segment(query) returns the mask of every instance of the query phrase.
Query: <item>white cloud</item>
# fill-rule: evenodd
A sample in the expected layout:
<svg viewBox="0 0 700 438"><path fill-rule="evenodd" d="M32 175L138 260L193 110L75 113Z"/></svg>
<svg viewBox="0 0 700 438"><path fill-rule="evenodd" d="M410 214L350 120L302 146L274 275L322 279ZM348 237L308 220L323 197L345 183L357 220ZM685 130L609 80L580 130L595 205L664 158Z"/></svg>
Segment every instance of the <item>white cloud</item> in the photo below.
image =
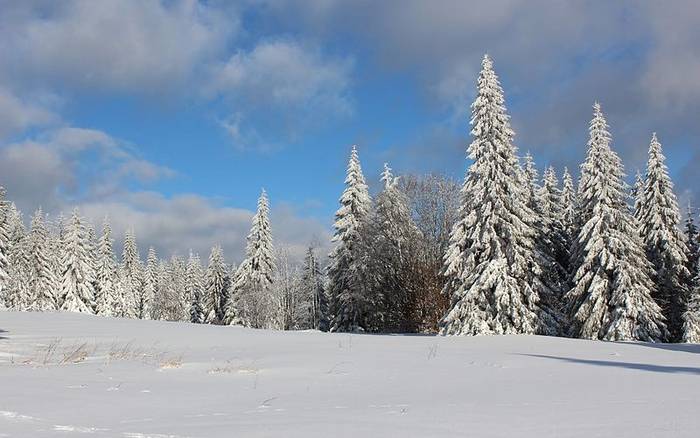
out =
<svg viewBox="0 0 700 438"><path fill-rule="evenodd" d="M165 2L156 0L72 0L55 3L19 2L3 5L5 19L0 22L4 29L0 43L0 60L5 70L5 76L17 83L25 83L29 85L50 83L61 88L70 87L77 89L91 88L101 92L110 90L155 93L174 89L192 77L193 72L201 62L205 62L223 49L226 40L236 29L238 25L235 15L223 13L195 0L177 0Z"/></svg>
<svg viewBox="0 0 700 438"><path fill-rule="evenodd" d="M240 52L235 54L224 64L220 67L215 75L214 86L217 91L225 95L232 95L244 99L246 103L258 106L317 106L343 113L350 110L347 94L351 64L348 60L325 58L317 48L303 46L297 42L288 40L259 43L251 52Z"/></svg>
<svg viewBox="0 0 700 438"><path fill-rule="evenodd" d="M67 199L76 200L105 195L121 191L125 180L145 183L173 176L174 172L170 169L146 161L136 154L131 146L98 130L63 127L44 133L37 138L7 145L0 146L0 184L6 187L11 195L24 211L31 211L41 205L47 212L60 208Z"/></svg>
<svg viewBox="0 0 700 438"><path fill-rule="evenodd" d="M698 43L700 39L700 4L695 1L677 1L671 9L664 3L652 2L647 6L650 19L650 29L653 36L649 55L646 62L646 70L642 77L642 84L653 102L660 108L669 107L681 110L689 104L695 104L700 96L700 47Z"/></svg>
<svg viewBox="0 0 700 438"><path fill-rule="evenodd" d="M16 133L21 132L31 127L39 126L57 122L59 118L55 113L46 107L42 102L32 101L29 99L20 99L9 91L0 86L0 140Z"/></svg>
<svg viewBox="0 0 700 438"><path fill-rule="evenodd" d="M233 110L232 114L220 121L221 125L231 137L235 146L240 149L253 148L266 151L273 150L282 142L267 134L262 136L255 127L257 121L281 129L283 138L293 138L301 132L319 125L330 118L352 114L352 102L350 96L350 79L353 63L349 58L326 57L318 47L287 39L260 42L251 51L240 51L231 56L226 62L214 65L211 70L212 80L206 91L207 95L222 96Z"/></svg>
<svg viewBox="0 0 700 438"><path fill-rule="evenodd" d="M100 224L105 215L109 216L116 234L120 239L127 228L134 227L143 256L149 246L154 246L161 257L168 257L172 254L187 255L190 249L205 259L213 245L221 244L229 262L239 263L243 259L246 237L250 228L253 211L225 206L215 200L192 194L183 194L168 198L156 192L127 193L105 200L79 204L81 210L94 224ZM275 205L273 198L271 221L275 246L289 248L291 257L295 260L301 260L308 245L319 242L321 246L320 256L327 251L331 236L325 226L313 218L301 218L292 208L285 204Z"/></svg>
<svg viewBox="0 0 700 438"><path fill-rule="evenodd" d="M45 134L34 140L0 146L0 184L8 189L8 198L15 202L27 215L39 207L54 215L61 213L68 215L75 206L98 228L106 214L110 217L117 237L121 239L126 228L135 228L143 254L149 246L154 246L163 258L175 253L185 256L191 248L205 258L213 244L222 244L230 262L241 261L253 211L224 205L221 201L194 194L180 194L168 197L154 191L145 190L133 191L125 188L135 181L146 187L150 183L176 175L172 170L148 161L135 154L134 147L97 130L63 127ZM284 203L275 204L273 193L272 222L277 246L289 248L291 257L300 260L308 244L317 242L326 253L330 240L329 229L316 219L301 217L293 207Z"/></svg>

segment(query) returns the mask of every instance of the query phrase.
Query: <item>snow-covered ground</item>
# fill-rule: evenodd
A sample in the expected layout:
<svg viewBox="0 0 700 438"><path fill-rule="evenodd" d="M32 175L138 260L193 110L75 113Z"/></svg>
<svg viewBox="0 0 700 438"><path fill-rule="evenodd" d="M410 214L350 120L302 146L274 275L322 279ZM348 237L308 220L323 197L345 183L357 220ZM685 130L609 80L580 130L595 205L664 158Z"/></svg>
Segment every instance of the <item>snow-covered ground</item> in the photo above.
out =
<svg viewBox="0 0 700 438"><path fill-rule="evenodd" d="M231 437L608 437L697 437L700 430L700 346L611 343L527 336L445 338L425 336L387 336L259 331L240 328L103 318L76 314L0 312L0 436Z"/></svg>

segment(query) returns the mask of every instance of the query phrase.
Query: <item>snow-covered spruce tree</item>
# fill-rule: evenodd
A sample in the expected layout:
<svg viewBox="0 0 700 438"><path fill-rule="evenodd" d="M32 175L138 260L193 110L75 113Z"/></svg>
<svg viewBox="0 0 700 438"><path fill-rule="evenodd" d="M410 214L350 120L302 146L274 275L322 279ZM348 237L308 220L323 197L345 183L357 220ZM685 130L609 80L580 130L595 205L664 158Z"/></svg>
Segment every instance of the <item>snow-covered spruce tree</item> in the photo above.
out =
<svg viewBox="0 0 700 438"><path fill-rule="evenodd" d="M561 234L556 227L557 211L551 209L550 205L553 198L559 198L556 175L552 172L549 176L551 185L546 189L539 182L539 176L533 156L528 152L523 159L523 169L524 177L528 184L527 206L531 209L534 216L534 229L536 233L535 240L539 255L539 263L543 271L541 277L553 292L540 296L544 305L556 308L560 307L560 296L566 288L566 267L569 263L562 260L567 254ZM543 174L543 184L546 182Z"/></svg>
<svg viewBox="0 0 700 438"><path fill-rule="evenodd" d="M689 291L693 289L697 284L696 280L697 278L696 272L700 256L700 248L698 228L695 223L695 216L696 214L689 201L687 209L685 224L685 243L687 251L686 252L686 267L692 278L690 284Z"/></svg>
<svg viewBox="0 0 700 438"><path fill-rule="evenodd" d="M90 266L92 270L93 285L93 289L97 295L97 281L96 277L98 254L98 245L95 228L92 223L88 223L86 226L87 246L88 258L90 262ZM93 301L97 304L97 296L95 296Z"/></svg>
<svg viewBox="0 0 700 438"><path fill-rule="evenodd" d="M33 292L33 300L30 306L30 310L41 311L57 310L57 296L59 293L59 284L52 265L52 257L49 232L45 224L44 218L44 214L40 208L35 213L31 221L31 229L28 237L31 254L30 256L32 263L31 288Z"/></svg>
<svg viewBox="0 0 700 438"><path fill-rule="evenodd" d="M77 208L73 212L63 240L62 262L63 272L61 280L61 310L65 311L87 313L94 313L94 294L92 273L92 267L89 260L87 234Z"/></svg>
<svg viewBox="0 0 700 438"><path fill-rule="evenodd" d="M654 132L650 144L647 168L638 214L641 235L644 242L647 256L653 267L652 279L655 284L655 298L663 310L672 340L679 341L682 336L682 319L685 303L688 297L691 275L686 266L687 261L686 248L683 236L679 228L680 220L680 212L665 162L662 147Z"/></svg>
<svg viewBox="0 0 700 438"><path fill-rule="evenodd" d="M133 230L127 230L125 234L122 257L123 281L125 309L124 315L120 315L125 317L142 319L147 314L150 303L146 301L147 297L143 293L143 283L142 268L135 236Z"/></svg>
<svg viewBox="0 0 700 438"><path fill-rule="evenodd" d="M641 174L641 173L638 169L635 175L635 182L632 188L631 192L631 196L634 202L633 209L633 213L634 217L640 225L642 220L641 216L643 211L642 212L642 207L644 196L644 179Z"/></svg>
<svg viewBox="0 0 700 438"><path fill-rule="evenodd" d="M97 247L96 280L96 313L103 316L116 316L123 313L124 297L120 294L121 290L118 286L118 277L116 257L113 248L113 243L111 226L106 216L103 223L102 233L98 242Z"/></svg>
<svg viewBox="0 0 700 438"><path fill-rule="evenodd" d="M384 188L377 197L375 206L362 234L362 242L368 271L365 283L368 289L367 303L371 306L366 316L366 329L374 331L397 331L402 332L413 331L417 329L412 323L412 316L415 291L412 272L414 267L411 262L418 243L422 237L411 216L407 198L398 185L398 178L393 176L389 167L385 164L381 179Z"/></svg>
<svg viewBox="0 0 700 438"><path fill-rule="evenodd" d="M523 169L525 180L527 181L528 203L529 207L537 213L538 213L537 209L540 207L539 196L540 192L539 175L533 156L528 151L523 158Z"/></svg>
<svg viewBox="0 0 700 438"><path fill-rule="evenodd" d="M581 338L619 341L624 340L660 341L666 338L668 334L660 308L652 297L653 283L650 277L651 267L646 260L642 241L638 233L636 221L629 210L627 186L624 181L624 171L620 158L610 147L611 137L599 104L595 102L593 119L590 124L587 157L581 168L580 199L583 224L572 254L572 265L576 269L572 280L573 286L566 296L571 316L571 335Z"/></svg>
<svg viewBox="0 0 700 438"><path fill-rule="evenodd" d="M316 258L314 247L310 246L307 250L304 261L301 282L301 288L304 294L310 297L308 301L309 305L307 327L323 331L328 331L329 327L328 314L328 300L324 289L322 273Z"/></svg>
<svg viewBox="0 0 700 438"><path fill-rule="evenodd" d="M688 249L686 266L690 273L694 274L689 295L683 316L683 334L682 341L689 343L700 343L700 275L698 262L700 257L700 249L698 245L698 231L694 220L695 212L689 203L687 212L686 225L686 245Z"/></svg>
<svg viewBox="0 0 700 438"><path fill-rule="evenodd" d="M30 242L25 229L21 212L19 212L13 202L10 206L9 215L7 219L9 226L9 240L10 244L9 261L9 268L10 280L5 295L5 304L7 308L14 310L28 310L33 297L33 292L31 287L32 275L32 266Z"/></svg>
<svg viewBox="0 0 700 438"><path fill-rule="evenodd" d="M567 278L569 271L569 240L563 223L564 211L562 204L562 193L559 187L559 182L554 168L550 166L545 170L541 187L538 195L539 211L541 215L541 221L545 236L546 247L542 249L551 259L549 271L551 278L549 282L560 294L568 290ZM556 299L558 308L561 303L561 297L557 295Z"/></svg>
<svg viewBox="0 0 700 438"><path fill-rule="evenodd" d="M683 315L683 332L682 341L686 343L700 343L700 288L696 287L691 293L686 309Z"/></svg>
<svg viewBox="0 0 700 438"><path fill-rule="evenodd" d="M445 256L444 275L448 278L443 292L451 297L451 307L441 322L441 332L445 335L470 335L526 333L557 334L558 323L554 312L545 306L540 297L553 293L542 280L539 261L542 257L536 244L535 218L528 204L529 185L519 164L501 87L489 57L485 55L478 81L478 94L472 106L471 133L474 138L468 149L469 155L473 162L469 169L461 192L462 202L459 220L452 229L449 248Z"/></svg>
<svg viewBox="0 0 700 438"><path fill-rule="evenodd" d="M0 308L5 304L5 295L9 289L10 278L9 265L10 239L9 220L9 202L5 199L6 193L5 189L0 185Z"/></svg>
<svg viewBox="0 0 700 438"><path fill-rule="evenodd" d="M341 206L336 213L334 226L335 232L333 239L335 246L330 255L328 293L330 300L331 331L350 331L363 330L365 323L364 318L367 307L367 292L364 280L364 264L361 241L361 228L363 228L371 209L371 201L362 171L356 147L353 146L348 166L345 182L345 189L340 199Z"/></svg>
<svg viewBox="0 0 700 438"><path fill-rule="evenodd" d="M190 250L186 273L186 283L187 295L191 297L189 309L189 320L193 323L205 323L205 316L203 304L204 289L203 278L204 276L199 256L200 255L194 254Z"/></svg>
<svg viewBox="0 0 700 438"><path fill-rule="evenodd" d="M566 246L569 251L578 233L579 224L578 215L578 194L574 186L573 179L567 167L565 167L562 179L561 202L561 220L567 244Z"/></svg>
<svg viewBox="0 0 700 438"><path fill-rule="evenodd" d="M221 247L217 245L212 248L209 257L205 278L205 287L203 303L205 318L205 322L213 324L223 324L229 316L228 322L234 320L236 316L236 306L229 299L230 279L223 256L223 252Z"/></svg>
<svg viewBox="0 0 700 438"><path fill-rule="evenodd" d="M146 302L150 303L147 317L151 319L161 319L162 309L165 307L162 298L158 293L158 258L154 247L149 247L145 268L143 274L143 294L146 298Z"/></svg>
<svg viewBox="0 0 700 438"><path fill-rule="evenodd" d="M227 321L232 324L241 324L257 328L271 328L276 324L277 307L272 292L273 277L275 270L275 256L269 219L269 212L268 199L264 189L258 201L256 214L253 216L251 230L247 237L246 256L236 272L236 277L232 286L232 294L235 298L230 306L231 310L228 314Z"/></svg>

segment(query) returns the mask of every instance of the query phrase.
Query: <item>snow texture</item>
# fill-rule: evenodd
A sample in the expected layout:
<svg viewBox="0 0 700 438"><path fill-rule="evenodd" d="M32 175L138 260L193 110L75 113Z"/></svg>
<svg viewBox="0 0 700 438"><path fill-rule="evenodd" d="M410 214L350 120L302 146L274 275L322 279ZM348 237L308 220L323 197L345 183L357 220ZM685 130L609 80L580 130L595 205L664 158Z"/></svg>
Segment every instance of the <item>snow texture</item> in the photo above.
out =
<svg viewBox="0 0 700 438"><path fill-rule="evenodd" d="M280 332L224 326L108 318L72 313L0 312L0 374L3 378L3 395L0 401L0 436L41 438L57 436L132 437L249 437L454 437L585 438L596 437L637 438L695 438L700 427L700 346L632 343L606 343L560 338L529 336L442 337L361 335L344 333Z"/></svg>

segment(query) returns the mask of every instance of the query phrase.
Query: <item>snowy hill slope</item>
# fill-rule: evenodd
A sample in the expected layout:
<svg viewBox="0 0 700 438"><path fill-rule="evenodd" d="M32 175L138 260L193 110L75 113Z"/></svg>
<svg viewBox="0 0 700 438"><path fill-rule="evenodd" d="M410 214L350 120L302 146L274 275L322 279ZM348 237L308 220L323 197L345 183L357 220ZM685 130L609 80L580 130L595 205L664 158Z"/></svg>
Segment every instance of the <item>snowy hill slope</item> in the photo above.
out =
<svg viewBox="0 0 700 438"><path fill-rule="evenodd" d="M579 340L525 336L449 338L422 336L384 336L266 331L176 323L113 319L74 314L0 312L0 436L235 437L435 437L697 437L700 429L700 347L592 342Z"/></svg>

